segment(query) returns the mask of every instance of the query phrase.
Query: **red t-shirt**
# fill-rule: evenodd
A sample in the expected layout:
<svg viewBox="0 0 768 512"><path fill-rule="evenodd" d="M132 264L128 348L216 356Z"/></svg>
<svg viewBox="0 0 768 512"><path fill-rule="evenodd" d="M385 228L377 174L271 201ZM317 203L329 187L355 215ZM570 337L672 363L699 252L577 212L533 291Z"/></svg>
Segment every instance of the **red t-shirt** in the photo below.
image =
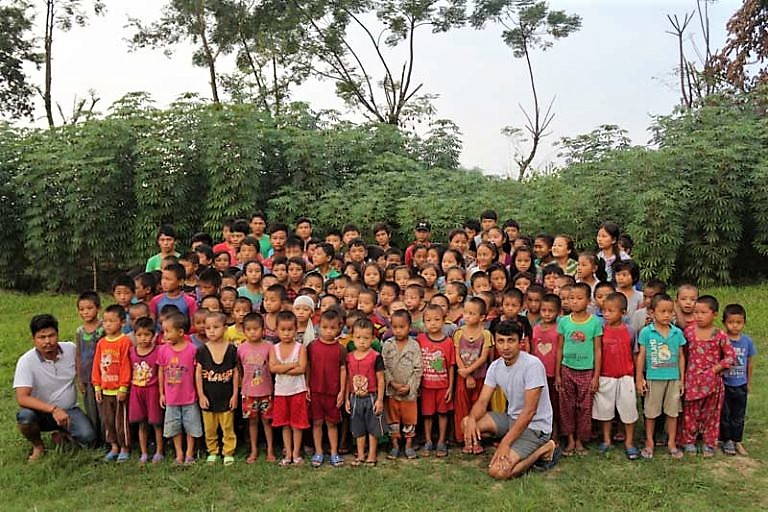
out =
<svg viewBox="0 0 768 512"><path fill-rule="evenodd" d="M601 376L608 377L617 378L634 375L634 366L632 354L632 337L629 328L625 323L617 327L613 327L606 325L603 328L602 351Z"/></svg>
<svg viewBox="0 0 768 512"><path fill-rule="evenodd" d="M417 337L417 341L421 349L423 374L422 379L422 388L429 389L444 389L449 387L449 370L455 363L455 353L453 340L448 337L444 337L441 342L436 342L430 339L426 333L420 333Z"/></svg>
<svg viewBox="0 0 768 512"><path fill-rule="evenodd" d="M554 325L545 331L541 324L537 324L533 327L531 345L531 350L532 354L539 358L544 365L547 377L554 377L555 373L558 336L557 327Z"/></svg>
<svg viewBox="0 0 768 512"><path fill-rule="evenodd" d="M377 392L377 384L376 371L384 371L383 359L380 354L371 348L363 359L357 359L354 352L347 353L347 369L349 377L348 389L350 394L360 395L360 396Z"/></svg>
<svg viewBox="0 0 768 512"><path fill-rule="evenodd" d="M346 365L346 350L343 345L335 341L330 344L323 343L320 339L315 339L307 348L310 373L309 389L313 393L336 395L340 392L340 368Z"/></svg>

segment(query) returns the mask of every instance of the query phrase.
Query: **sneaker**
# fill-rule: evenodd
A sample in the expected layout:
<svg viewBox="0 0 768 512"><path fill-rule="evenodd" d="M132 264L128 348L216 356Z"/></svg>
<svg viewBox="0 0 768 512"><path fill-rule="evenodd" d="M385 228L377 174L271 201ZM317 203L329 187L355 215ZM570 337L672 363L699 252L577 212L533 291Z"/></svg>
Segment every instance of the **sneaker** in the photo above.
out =
<svg viewBox="0 0 768 512"><path fill-rule="evenodd" d="M218 461L218 455L214 454L210 454L206 459L206 463L213 464L217 463Z"/></svg>
<svg viewBox="0 0 768 512"><path fill-rule="evenodd" d="M407 459L417 459L418 457L417 453L416 452L413 448L406 448L405 451L405 455Z"/></svg>
<svg viewBox="0 0 768 512"><path fill-rule="evenodd" d="M388 459L396 459L400 456L400 452L398 448L392 448L387 456Z"/></svg>
<svg viewBox="0 0 768 512"><path fill-rule="evenodd" d="M120 463L128 461L130 458L130 454L125 452L121 452L117 457L117 462Z"/></svg>
<svg viewBox="0 0 768 512"><path fill-rule="evenodd" d="M605 455L611 448L611 445L603 442L598 445L598 451L601 455Z"/></svg>
<svg viewBox="0 0 768 512"><path fill-rule="evenodd" d="M223 465L225 466L229 466L235 463L235 458L232 456L224 456L223 459Z"/></svg>
<svg viewBox="0 0 768 512"><path fill-rule="evenodd" d="M723 453L727 455L736 455L736 448L735 444L732 440L728 440L723 443L722 448Z"/></svg>
<svg viewBox="0 0 768 512"><path fill-rule="evenodd" d="M331 466L335 467L339 467L343 465L344 464L344 460L342 456L338 454L332 454L330 457L330 462Z"/></svg>
<svg viewBox="0 0 768 512"><path fill-rule="evenodd" d="M105 455L104 460L106 462L113 462L117 460L120 453L116 452L112 452L110 451Z"/></svg>
<svg viewBox="0 0 768 512"><path fill-rule="evenodd" d="M311 466L314 468L318 468L323 464L324 460L324 455L321 453L315 453L311 458Z"/></svg>

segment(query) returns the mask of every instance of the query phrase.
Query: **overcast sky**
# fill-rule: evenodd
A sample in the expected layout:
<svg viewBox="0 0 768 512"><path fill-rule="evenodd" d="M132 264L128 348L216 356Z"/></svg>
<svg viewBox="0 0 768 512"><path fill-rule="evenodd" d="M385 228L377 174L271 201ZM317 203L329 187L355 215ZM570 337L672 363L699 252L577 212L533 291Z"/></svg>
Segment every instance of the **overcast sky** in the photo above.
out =
<svg viewBox="0 0 768 512"><path fill-rule="evenodd" d="M646 144L652 115L669 113L680 98L673 71L677 61L676 39L664 32L669 29L665 14L679 14L695 9L696 0L550 0L551 7L582 16L583 29L546 51L532 54L540 97L545 101L555 97L556 118L536 164L543 165L555 158L557 151L550 146L557 138L588 132L601 124L617 124L628 130L634 144ZM480 168L489 173L504 174L513 169L511 142L499 132L507 125L522 126L524 119L517 103L530 106L531 96L525 67L500 40L500 29L489 25L483 32L467 28L437 35L425 32L417 36L416 79L424 83L424 91L437 94L437 117L454 120L463 132L464 150L461 158L463 166ZM93 20L89 25L58 36L54 49L54 97L69 113L75 95L83 97L93 88L101 99L102 109L129 91L149 91L159 106L165 106L184 91L194 91L210 97L207 70L191 65L191 45L180 45L170 60L159 51L143 50L129 54L125 39L130 35L126 26L128 15L149 21L159 17L162 0L107 0L107 15ZM295 92L294 99L310 102L313 108L345 108L333 94L333 83L310 81ZM742 2L735 0L721 0L710 7L713 48L721 47L725 37L725 23ZM698 22L691 25L690 36L701 42ZM696 57L691 41L686 42L690 59ZM224 72L231 70L231 60L225 60L220 68ZM44 115L39 104L38 115Z"/></svg>

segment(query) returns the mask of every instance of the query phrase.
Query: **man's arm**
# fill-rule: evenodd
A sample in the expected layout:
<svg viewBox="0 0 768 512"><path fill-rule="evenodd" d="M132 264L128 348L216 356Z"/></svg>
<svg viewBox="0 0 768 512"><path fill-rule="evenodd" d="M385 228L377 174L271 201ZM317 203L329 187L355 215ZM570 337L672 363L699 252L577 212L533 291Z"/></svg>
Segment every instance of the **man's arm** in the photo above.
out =
<svg viewBox="0 0 768 512"><path fill-rule="evenodd" d="M15 387L16 401L20 407L37 411L53 415L54 419L59 426L66 427L69 421L69 417L66 411L54 405L41 400L31 395L33 387Z"/></svg>
<svg viewBox="0 0 768 512"><path fill-rule="evenodd" d="M536 413L543 387L538 388L526 389L524 395L524 404L523 408L509 430L501 440L491 463L503 457L508 457L511 444L519 438L528 427L533 419Z"/></svg>
<svg viewBox="0 0 768 512"><path fill-rule="evenodd" d="M469 438L474 443L479 443L481 439L481 433L477 425L477 421L481 419L487 413L490 400L496 387L491 385L485 384L481 390L480 396L471 409L464 427L464 436Z"/></svg>

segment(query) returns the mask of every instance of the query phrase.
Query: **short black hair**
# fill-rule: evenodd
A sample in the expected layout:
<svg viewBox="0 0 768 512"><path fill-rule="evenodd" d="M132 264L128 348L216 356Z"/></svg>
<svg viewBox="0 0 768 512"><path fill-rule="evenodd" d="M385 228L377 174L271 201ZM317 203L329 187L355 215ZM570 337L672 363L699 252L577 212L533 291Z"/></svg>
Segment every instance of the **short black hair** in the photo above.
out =
<svg viewBox="0 0 768 512"><path fill-rule="evenodd" d="M496 221L498 220L498 216L496 212L494 210L488 209L483 211L480 215L480 219L482 220L484 219L488 219Z"/></svg>
<svg viewBox="0 0 768 512"><path fill-rule="evenodd" d="M243 325L244 325L250 322L255 322L259 324L259 327L263 327L264 323L263 316L256 312L251 312L246 314L243 320Z"/></svg>
<svg viewBox="0 0 768 512"><path fill-rule="evenodd" d="M292 235L287 238L285 245L285 248L297 247L303 250L304 245L303 241L299 238L295 236Z"/></svg>
<svg viewBox="0 0 768 512"><path fill-rule="evenodd" d="M347 233L350 232L355 232L359 233L361 232L359 228L356 225L352 224L348 224L343 227L342 232L342 236Z"/></svg>
<svg viewBox="0 0 768 512"><path fill-rule="evenodd" d="M655 310L659 303L665 301L670 302L674 304L674 302L670 295L666 293L659 293L652 298L650 302L650 309Z"/></svg>
<svg viewBox="0 0 768 512"><path fill-rule="evenodd" d="M197 252L195 251L191 251L184 253L179 259L179 261L187 261L192 263L195 265L199 265L199 257Z"/></svg>
<svg viewBox="0 0 768 512"><path fill-rule="evenodd" d="M624 260L618 259L612 264L612 268L614 275L614 281L616 274L622 271L629 271L632 278L632 283L635 284L639 281L640 277L640 270L638 265L632 260Z"/></svg>
<svg viewBox="0 0 768 512"><path fill-rule="evenodd" d="M221 275L218 271L213 268L207 268L201 272L198 278L198 282L209 284L213 286L217 289L221 286Z"/></svg>
<svg viewBox="0 0 768 512"><path fill-rule="evenodd" d="M297 318L295 314L291 311L281 311L277 314L276 323L283 321L289 321L296 325L297 325Z"/></svg>
<svg viewBox="0 0 768 512"><path fill-rule="evenodd" d="M381 222L377 222L379 223L374 224L373 229L374 236L377 233L381 231L385 231L388 235L391 235L392 231L390 227L387 223Z"/></svg>
<svg viewBox="0 0 768 512"><path fill-rule="evenodd" d="M167 236L176 239L177 235L176 231L173 225L169 224L164 224L159 227L157 237L155 237L159 240L160 236Z"/></svg>
<svg viewBox="0 0 768 512"><path fill-rule="evenodd" d="M33 338L37 332L46 329L53 328L57 334L59 331L59 326L58 321L53 315L49 314L40 314L33 316L30 322L30 330Z"/></svg>
<svg viewBox="0 0 768 512"><path fill-rule="evenodd" d="M404 309L398 309L392 313L391 318L393 320L396 318L405 318L410 326L412 322L411 314L410 316L410 312Z"/></svg>
<svg viewBox="0 0 768 512"><path fill-rule="evenodd" d="M77 306L83 301L88 301L92 303L96 308L101 308L101 302L98 293L92 290L88 290L81 293L78 297L77 302Z"/></svg>
<svg viewBox="0 0 768 512"><path fill-rule="evenodd" d="M164 270L171 272L175 275L178 280L182 281L187 278L186 271L183 265L177 263L173 263L166 266Z"/></svg>
<svg viewBox="0 0 768 512"><path fill-rule="evenodd" d="M613 292L606 297L605 302L615 302L619 304L620 310L626 312L628 307L628 302L625 295L619 292Z"/></svg>
<svg viewBox="0 0 768 512"><path fill-rule="evenodd" d="M113 293L118 286L124 286L129 288L133 292L135 292L135 282L128 274L122 273L116 276L112 283L111 290Z"/></svg>
<svg viewBox="0 0 768 512"><path fill-rule="evenodd" d="M157 283L155 276L152 272L144 272L137 275L134 279L134 283L139 282L144 288L149 288L152 293L154 293Z"/></svg>
<svg viewBox="0 0 768 512"><path fill-rule="evenodd" d="M179 312L174 312L167 316L162 322L170 322L172 326L176 329L180 329L186 332L187 328L187 320L186 316Z"/></svg>
<svg viewBox="0 0 768 512"><path fill-rule="evenodd" d="M577 283L570 285L572 290L580 289L584 291L586 295L587 299L592 297L592 289L590 285L586 283L580 282L581 283Z"/></svg>
<svg viewBox="0 0 768 512"><path fill-rule="evenodd" d="M719 308L719 304L717 300L714 296L710 295L704 295L699 297L696 301L696 303L706 304L710 309L710 310L714 312L718 312Z"/></svg>
<svg viewBox="0 0 768 512"><path fill-rule="evenodd" d="M337 321L342 321L342 316L337 308L332 307L323 312L321 316L321 320L334 321L339 320Z"/></svg>
<svg viewBox="0 0 768 512"><path fill-rule="evenodd" d="M497 335L510 336L516 335L519 341L523 337L523 333L521 328L518 323L512 320L504 320L499 323L496 327L496 331L495 331Z"/></svg>
<svg viewBox="0 0 768 512"><path fill-rule="evenodd" d="M468 228L478 233L481 229L480 222L474 219L467 219L463 224L463 228ZM455 232L449 239L454 237L455 236Z"/></svg>
<svg viewBox="0 0 768 512"><path fill-rule="evenodd" d="M213 245L213 240L211 236L207 233L203 232L198 232L193 235L190 240L190 245L191 245L197 242L202 242L203 245L210 247Z"/></svg>
<svg viewBox="0 0 768 512"><path fill-rule="evenodd" d="M276 283L270 286L265 290L264 294L269 293L275 293L279 294L280 300L282 303L288 300L287 292L284 286Z"/></svg>
<svg viewBox="0 0 768 512"><path fill-rule="evenodd" d="M208 260L213 260L215 255L211 246L206 244L198 245L194 250L196 253L205 255Z"/></svg>
<svg viewBox="0 0 768 512"><path fill-rule="evenodd" d="M480 309L480 315L484 317L487 313L487 305L485 301L481 298L477 296L473 296L475 297L470 298L467 304L473 304L477 305Z"/></svg>
<svg viewBox="0 0 768 512"><path fill-rule="evenodd" d="M349 248L356 247L361 247L366 248L366 244L364 240L361 238L356 238L352 240L351 240L348 245Z"/></svg>
<svg viewBox="0 0 768 512"><path fill-rule="evenodd" d="M263 211L256 211L250 215L250 219L252 222L254 218L258 218L262 219L265 223L267 222L267 218Z"/></svg>
<svg viewBox="0 0 768 512"><path fill-rule="evenodd" d="M145 316L137 319L134 323L134 331L138 331L140 329L144 329L149 330L153 332L155 331L155 321L150 317Z"/></svg>
<svg viewBox="0 0 768 512"><path fill-rule="evenodd" d="M277 232L282 231L287 234L291 231L290 230L286 224L277 222L279 223L274 223L270 225L268 231L269 235L271 235Z"/></svg>
<svg viewBox="0 0 768 512"><path fill-rule="evenodd" d="M312 226L312 222L309 218L305 216L302 216L295 220L295 226L298 227L298 225L302 224L303 223L307 223L311 225L309 226Z"/></svg>
<svg viewBox="0 0 768 512"><path fill-rule="evenodd" d="M515 229L520 230L520 225L516 220L512 219L507 219L503 224L502 228L512 227L517 228Z"/></svg>
<svg viewBox="0 0 768 512"><path fill-rule="evenodd" d="M112 304L105 309L104 314L110 313L114 313L119 317L121 321L125 321L127 315L126 311L123 307L118 304Z"/></svg>
<svg viewBox="0 0 768 512"><path fill-rule="evenodd" d="M557 263L552 263L545 266L542 270L542 278L546 277L547 275L554 274L558 276L564 276L565 274L563 270Z"/></svg>
<svg viewBox="0 0 768 512"><path fill-rule="evenodd" d="M515 288L509 288L503 292L502 297L502 303L504 299L511 298L517 299L522 306L524 299L524 294L519 289Z"/></svg>
<svg viewBox="0 0 768 512"><path fill-rule="evenodd" d="M561 309L562 305L560 297L556 294L552 293L548 293L543 295L542 300L542 304L549 303L555 305L555 309L559 312Z"/></svg>
<svg viewBox="0 0 768 512"><path fill-rule="evenodd" d="M231 232L241 233L247 236L251 232L249 227L248 222L242 219L237 219L232 225Z"/></svg>
<svg viewBox="0 0 768 512"><path fill-rule="evenodd" d="M617 290L616 289L615 284L609 281L599 281L595 286L594 290L596 293L598 289L607 288L611 289L613 291Z"/></svg>
<svg viewBox="0 0 768 512"><path fill-rule="evenodd" d="M729 316L742 316L745 322L747 318L745 308L740 304L733 303L735 304L728 304L723 310L723 314L722 321L725 322Z"/></svg>
<svg viewBox="0 0 768 512"><path fill-rule="evenodd" d="M374 331L374 326L372 322L367 318L364 317L357 320L352 327L352 331L353 335L357 329L361 329L370 330L373 335ZM394 312L393 315L394 317Z"/></svg>

